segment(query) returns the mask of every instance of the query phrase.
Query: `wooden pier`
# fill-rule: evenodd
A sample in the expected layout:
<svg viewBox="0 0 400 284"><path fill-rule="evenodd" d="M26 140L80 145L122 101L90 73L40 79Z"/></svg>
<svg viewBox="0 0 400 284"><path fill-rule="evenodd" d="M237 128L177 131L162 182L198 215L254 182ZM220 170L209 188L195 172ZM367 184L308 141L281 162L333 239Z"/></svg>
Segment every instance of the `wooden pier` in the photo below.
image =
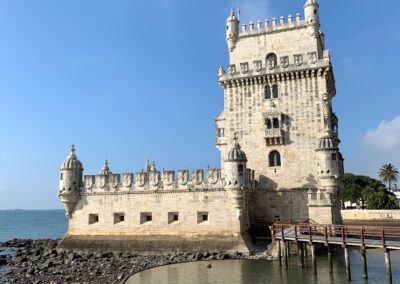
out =
<svg viewBox="0 0 400 284"><path fill-rule="evenodd" d="M304 267L304 257L307 252L306 245L308 243L311 249L312 265L313 273L317 275L317 268L315 246L317 244L324 244L328 249L328 257L330 272L333 272L332 255L332 250L331 245L341 245L344 250L346 267L346 279L351 281L351 268L348 247L360 247L363 267L363 278L368 279L366 252L364 251L368 248L381 248L385 254L385 259L388 283L392 284L392 278L390 256L390 250L400 250L400 228L392 227L364 226L328 225L308 223L293 224L279 221L273 224L272 229L272 235L274 240L279 241L279 261L288 269L288 257L287 242L290 241L297 243L298 249L298 253L299 267Z"/></svg>

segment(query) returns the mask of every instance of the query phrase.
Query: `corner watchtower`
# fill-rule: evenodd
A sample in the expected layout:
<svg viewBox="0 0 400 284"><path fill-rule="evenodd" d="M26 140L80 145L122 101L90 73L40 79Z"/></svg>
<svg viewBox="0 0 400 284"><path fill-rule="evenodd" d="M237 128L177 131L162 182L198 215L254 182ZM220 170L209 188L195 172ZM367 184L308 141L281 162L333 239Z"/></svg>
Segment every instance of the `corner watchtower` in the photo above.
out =
<svg viewBox="0 0 400 284"><path fill-rule="evenodd" d="M226 40L228 44L229 50L231 51L235 48L237 40L238 40L239 32L239 21L235 15L235 14L232 8L230 15L227 20L226 23Z"/></svg>
<svg viewBox="0 0 400 284"><path fill-rule="evenodd" d="M307 30L309 31L310 35L314 35L317 36L319 32L320 25L319 12L319 5L316 0L308 0L305 4L304 8L305 18L307 25Z"/></svg>

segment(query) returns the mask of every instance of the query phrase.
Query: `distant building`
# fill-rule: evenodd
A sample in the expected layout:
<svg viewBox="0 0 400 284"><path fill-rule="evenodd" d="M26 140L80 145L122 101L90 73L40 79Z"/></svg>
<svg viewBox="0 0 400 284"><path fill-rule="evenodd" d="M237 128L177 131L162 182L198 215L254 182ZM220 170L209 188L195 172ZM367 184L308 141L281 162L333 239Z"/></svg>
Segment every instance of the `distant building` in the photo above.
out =
<svg viewBox="0 0 400 284"><path fill-rule="evenodd" d="M208 168L204 177L204 170L193 170L191 179L188 170L179 170L176 176L174 171L157 171L155 163L148 162L144 170L135 173L114 174L110 171L107 161L98 176L88 175L82 180L83 165L76 157L74 146L61 168L59 195L66 208L69 219L69 230L59 246L67 248L89 249L102 248L147 252L186 251L240 251L246 253L252 248L249 230L252 226L264 226L273 222L275 217L300 222L310 219L319 223L341 223L340 206L340 197L344 184L343 159L339 151L338 118L332 111L331 100L336 94L334 77L329 52L325 47L324 34L320 31L319 6L315 0L308 0L304 7L305 19L301 20L299 15L269 21L245 24L239 29L239 21L232 10L226 22L226 40L228 44L230 61L227 71L222 67L218 67L218 81L224 91L224 110L216 119L216 145L221 152L221 169Z"/></svg>

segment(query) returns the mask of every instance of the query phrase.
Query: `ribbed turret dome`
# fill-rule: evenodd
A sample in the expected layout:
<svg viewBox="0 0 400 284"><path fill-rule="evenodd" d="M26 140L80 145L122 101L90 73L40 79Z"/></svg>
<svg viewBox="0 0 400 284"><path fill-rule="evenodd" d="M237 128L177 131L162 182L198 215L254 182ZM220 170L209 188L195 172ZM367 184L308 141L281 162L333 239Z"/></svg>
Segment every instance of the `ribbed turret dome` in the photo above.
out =
<svg viewBox="0 0 400 284"><path fill-rule="evenodd" d="M109 161L105 160L105 163L100 173L98 174L101 175L107 175L112 174L112 173L109 168L108 166L108 162Z"/></svg>
<svg viewBox="0 0 400 284"><path fill-rule="evenodd" d="M337 144L336 140L329 135L322 137L319 142L319 149L333 149L337 148Z"/></svg>
<svg viewBox="0 0 400 284"><path fill-rule="evenodd" d="M228 18L227 17L227 21L236 20L237 20L237 17L236 17L233 9L231 9L231 12Z"/></svg>
<svg viewBox="0 0 400 284"><path fill-rule="evenodd" d="M62 163L61 168L62 169L81 169L83 168L82 163L78 160L76 155L75 154L75 149L74 145L72 145L70 151L70 153L66 160Z"/></svg>
<svg viewBox="0 0 400 284"><path fill-rule="evenodd" d="M233 146L229 152L226 160L229 161L242 161L246 162L247 160L247 158L245 152L241 150L241 146L240 145L237 141L237 137L235 137L234 140Z"/></svg>
<svg viewBox="0 0 400 284"><path fill-rule="evenodd" d="M307 2L305 4L304 8L310 5L318 5L319 6L318 2L315 0L307 0Z"/></svg>

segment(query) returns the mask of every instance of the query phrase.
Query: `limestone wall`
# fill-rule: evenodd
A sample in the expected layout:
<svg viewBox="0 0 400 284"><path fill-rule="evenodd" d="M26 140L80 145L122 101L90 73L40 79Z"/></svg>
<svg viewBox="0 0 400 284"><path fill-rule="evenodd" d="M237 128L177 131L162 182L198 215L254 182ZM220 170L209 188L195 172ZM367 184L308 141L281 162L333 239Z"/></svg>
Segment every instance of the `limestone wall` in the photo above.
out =
<svg viewBox="0 0 400 284"><path fill-rule="evenodd" d="M400 210L343 210L341 211L342 217L344 222L349 221L367 221L386 222L399 221L400 223Z"/></svg>
<svg viewBox="0 0 400 284"><path fill-rule="evenodd" d="M148 235L153 234L176 234L207 233L213 232L226 233L239 232L238 217L234 208L230 203L227 192L223 190L209 190L211 191L170 193L134 193L130 194L118 193L83 194L76 206L73 215L69 223L69 234L110 234L119 233ZM90 214L98 216L98 221L90 224ZM115 214L124 214L124 221L115 220ZM203 220L202 214L208 214L208 220ZM178 220L174 220L173 215L178 215ZM152 216L149 222L146 216Z"/></svg>

